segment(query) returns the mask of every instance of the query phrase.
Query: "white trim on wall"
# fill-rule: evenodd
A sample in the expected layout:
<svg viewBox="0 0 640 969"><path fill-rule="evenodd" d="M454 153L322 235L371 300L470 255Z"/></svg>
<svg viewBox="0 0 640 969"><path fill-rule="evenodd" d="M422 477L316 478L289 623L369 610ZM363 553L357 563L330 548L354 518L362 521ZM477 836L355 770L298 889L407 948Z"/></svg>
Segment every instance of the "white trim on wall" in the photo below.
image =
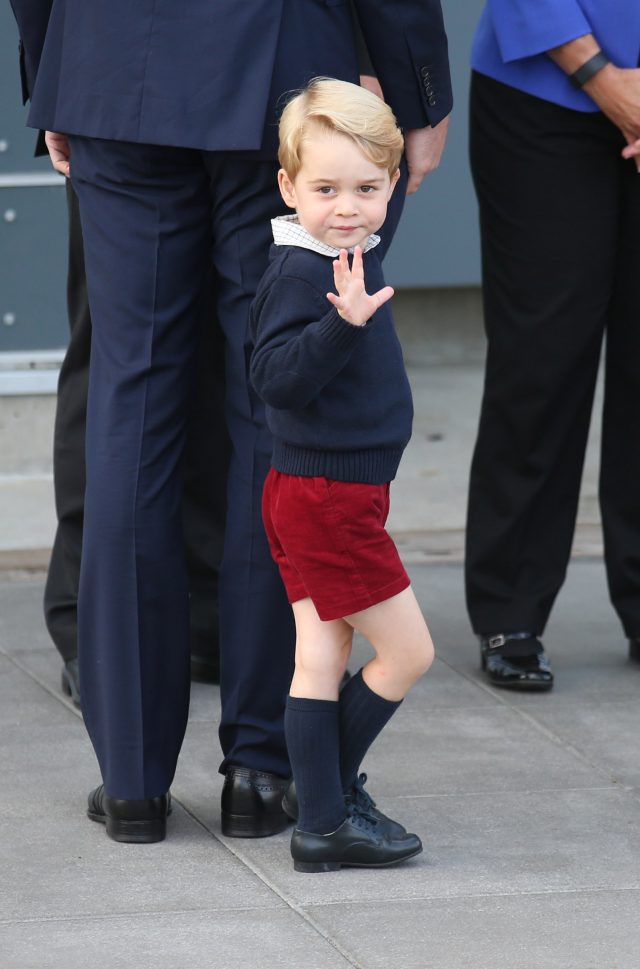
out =
<svg viewBox="0 0 640 969"><path fill-rule="evenodd" d="M65 354L64 348L57 350L0 352L0 396L52 395L56 393L60 366Z"/></svg>

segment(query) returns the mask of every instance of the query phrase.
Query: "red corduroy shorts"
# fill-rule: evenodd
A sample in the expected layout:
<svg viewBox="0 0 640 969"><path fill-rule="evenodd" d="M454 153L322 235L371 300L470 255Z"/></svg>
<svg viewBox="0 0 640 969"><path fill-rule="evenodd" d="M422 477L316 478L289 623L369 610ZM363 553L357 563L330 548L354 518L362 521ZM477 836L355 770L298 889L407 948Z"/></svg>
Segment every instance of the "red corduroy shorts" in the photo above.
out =
<svg viewBox="0 0 640 969"><path fill-rule="evenodd" d="M265 483L262 505L263 519L273 558L279 568L290 604L310 596L321 619L327 621L356 613L396 595L411 584L394 543L384 528L389 510L389 484L375 485L336 481L322 477L307 477L287 475L271 469Z"/></svg>

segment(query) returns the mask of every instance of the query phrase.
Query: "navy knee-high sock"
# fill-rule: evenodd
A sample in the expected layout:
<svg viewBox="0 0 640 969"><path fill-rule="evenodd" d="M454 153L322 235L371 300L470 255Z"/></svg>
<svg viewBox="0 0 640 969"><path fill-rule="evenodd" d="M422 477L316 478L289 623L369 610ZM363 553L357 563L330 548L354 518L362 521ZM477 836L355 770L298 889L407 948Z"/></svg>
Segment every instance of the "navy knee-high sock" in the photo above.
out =
<svg viewBox="0 0 640 969"><path fill-rule="evenodd" d="M286 705L284 721L286 741L296 789L299 813L297 827L302 831L324 834L330 833L340 826L346 815L346 810L339 765L339 702L294 697L288 696Z"/></svg>
<svg viewBox="0 0 640 969"><path fill-rule="evenodd" d="M340 771L344 792L348 791L356 779L360 765L368 749L402 702L387 700L370 689L365 682L360 669L348 682L340 693L339 704L340 756Z"/></svg>

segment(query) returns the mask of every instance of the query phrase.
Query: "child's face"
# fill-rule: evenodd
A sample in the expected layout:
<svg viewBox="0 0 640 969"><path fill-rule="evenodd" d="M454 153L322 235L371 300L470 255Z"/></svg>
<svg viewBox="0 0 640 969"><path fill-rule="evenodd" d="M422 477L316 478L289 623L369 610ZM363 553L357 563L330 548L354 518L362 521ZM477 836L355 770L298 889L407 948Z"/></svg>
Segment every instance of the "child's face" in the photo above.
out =
<svg viewBox="0 0 640 969"><path fill-rule="evenodd" d="M287 205L296 209L300 223L315 239L339 249L364 244L370 234L377 231L385 221L387 205L400 172L390 179L388 171L378 167L368 159L350 138L337 132L327 132L320 129L305 141L302 157L302 166L292 183L285 171L281 169L278 176L280 191Z"/></svg>

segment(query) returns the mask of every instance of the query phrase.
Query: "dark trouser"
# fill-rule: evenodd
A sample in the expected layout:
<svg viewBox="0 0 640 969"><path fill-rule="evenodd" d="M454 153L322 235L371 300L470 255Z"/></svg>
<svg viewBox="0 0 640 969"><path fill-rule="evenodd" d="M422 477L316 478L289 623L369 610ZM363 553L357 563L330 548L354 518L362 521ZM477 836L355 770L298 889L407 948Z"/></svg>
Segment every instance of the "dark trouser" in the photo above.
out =
<svg viewBox="0 0 640 969"><path fill-rule="evenodd" d="M640 179L632 162L621 159L622 136L602 114L567 110L474 73L471 96L471 162L480 207L485 317L488 345L484 395L470 481L466 565L467 602L473 628L478 634L528 630L541 635L565 575L573 536L584 456L602 342L606 332L605 402L603 412L600 495L610 596L627 635L640 635L640 304Z"/></svg>
<svg viewBox="0 0 640 969"><path fill-rule="evenodd" d="M85 427L91 336L91 320L88 304L82 235L77 197L67 180L67 196L69 223L69 264L67 290L70 340L60 373L54 437L54 485L58 524L44 594L45 621L52 638L65 663L77 656L77 604L84 507L85 475ZM196 375L187 430L183 519L189 583L191 653L207 658L215 665L218 660L218 573L222 552L226 499L226 466L228 462L228 443L223 417L224 373L221 332L215 324L215 307L207 306L203 315Z"/></svg>
<svg viewBox="0 0 640 969"><path fill-rule="evenodd" d="M228 483L228 507L224 554L220 573L221 733L224 762L289 775L283 728L284 703L293 667L293 620L276 567L272 562L260 518L260 498L272 447L261 403L248 384L248 308L266 264L271 235L270 218L283 210L276 183L277 164L215 153L72 137L72 180L79 197L93 329L87 424L85 521L79 596L79 652L84 716L109 794L132 799L156 796L170 788L186 724L189 698L188 589L181 521L182 463L203 293L214 264L217 317L225 337L226 421L232 447Z"/></svg>

